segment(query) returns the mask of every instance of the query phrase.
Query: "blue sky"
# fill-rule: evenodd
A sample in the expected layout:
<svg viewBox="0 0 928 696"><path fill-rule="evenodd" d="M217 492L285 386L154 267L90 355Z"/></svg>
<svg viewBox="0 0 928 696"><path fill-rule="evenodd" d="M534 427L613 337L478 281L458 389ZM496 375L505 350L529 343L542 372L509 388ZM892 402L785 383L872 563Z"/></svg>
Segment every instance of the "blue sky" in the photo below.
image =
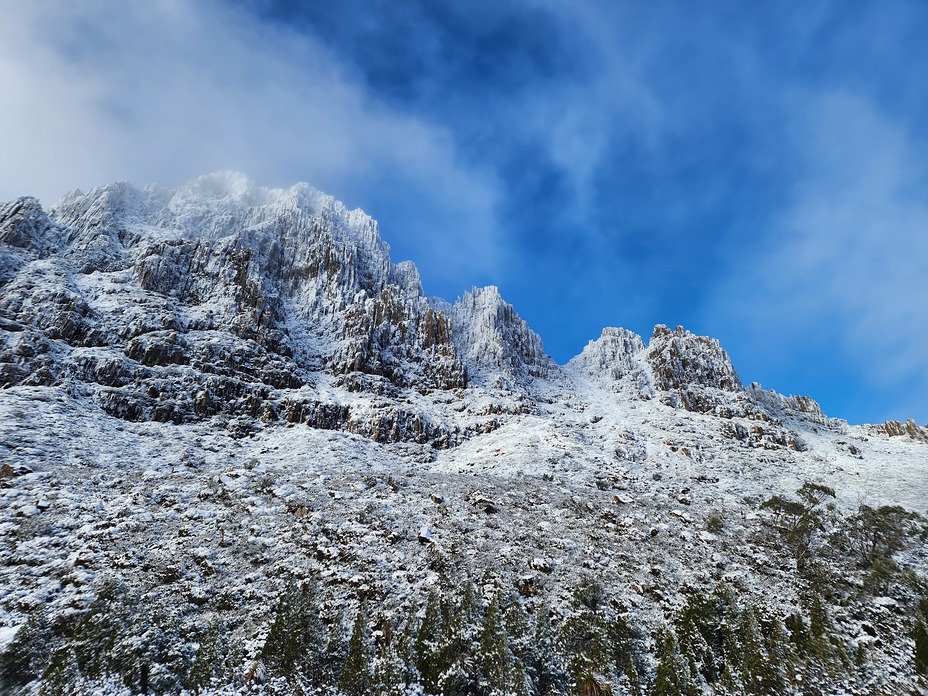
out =
<svg viewBox="0 0 928 696"><path fill-rule="evenodd" d="M209 170L236 168L263 185L284 186L303 180L377 217L395 260L415 260L427 293L453 299L474 285L495 284L543 339L552 357L564 363L607 325L626 326L648 337L657 322L720 338L744 381L817 398L829 414L858 422L912 417L928 423L928 128L928 5L918 2L557 2L550 0L475 2L285 2L278 0L122 3L114 1L28 3L12 0L0 5L0 85L0 200L30 193L50 204L67 190L117 180L175 185Z"/></svg>

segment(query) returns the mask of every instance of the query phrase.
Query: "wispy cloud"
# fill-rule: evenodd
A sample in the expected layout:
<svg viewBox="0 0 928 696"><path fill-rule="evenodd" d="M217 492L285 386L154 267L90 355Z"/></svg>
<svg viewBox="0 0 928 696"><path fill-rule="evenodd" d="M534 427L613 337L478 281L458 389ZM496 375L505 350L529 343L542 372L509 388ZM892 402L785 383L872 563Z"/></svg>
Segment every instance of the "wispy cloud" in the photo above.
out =
<svg viewBox="0 0 928 696"><path fill-rule="evenodd" d="M791 130L794 150L799 153L792 191L781 215L773 220L765 254L752 260L721 287L711 310L741 320L757 363L820 356L805 371L830 360L829 377L868 384L872 392L867 403L855 404L855 412L900 418L926 415L923 398L899 398L899 394L924 393L928 383L928 305L921 299L928 296L928 200L925 196L928 169L917 153L925 149L918 136L882 113L872 101L844 91L824 94L804 94L798 99Z"/></svg>
<svg viewBox="0 0 928 696"><path fill-rule="evenodd" d="M377 216L397 258L412 258L421 268L427 291L452 298L473 284L497 283L560 361L566 360L605 325L624 325L647 335L654 323L679 323L722 339L745 379L818 397L832 414L858 420L910 416L928 421L925 294L927 97L921 86L928 67L928 9L913 0L844 4L815 0L747 4L726 0L707 3L526 0L464 3L384 2L293 3L288 0L155 0L145 3L51 1L21 4L0 23L0 82L7 107L0 111L0 199L33 192L49 203L68 189L120 179L173 185L212 169L239 168L264 185L280 186L303 180Z"/></svg>
<svg viewBox="0 0 928 696"><path fill-rule="evenodd" d="M314 39L283 26L257 22L252 15L213 1L191 3L159 0L144 3L66 2L22 3L0 23L0 81L3 85L5 107L0 112L0 199L32 193L48 205L74 186L87 187L119 179L174 185L207 171L238 168L264 185L288 185L301 179L357 205L379 199L393 203L384 210L371 210L397 227L386 234L428 259L457 252L454 265L428 264L434 284L465 286L470 278L491 274L497 262L494 215L497 193L494 178L462 162L451 134L443 127L389 107L346 74L337 59Z"/></svg>

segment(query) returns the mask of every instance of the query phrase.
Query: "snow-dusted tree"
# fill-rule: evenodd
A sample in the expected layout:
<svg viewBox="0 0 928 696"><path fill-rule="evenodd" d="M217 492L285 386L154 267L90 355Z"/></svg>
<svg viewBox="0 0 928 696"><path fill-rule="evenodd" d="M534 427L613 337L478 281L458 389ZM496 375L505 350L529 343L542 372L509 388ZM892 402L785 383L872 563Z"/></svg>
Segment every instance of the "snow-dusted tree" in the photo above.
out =
<svg viewBox="0 0 928 696"><path fill-rule="evenodd" d="M472 693L477 682L476 675L480 633L482 624L483 610L480 599L472 582L468 580L464 585L460 597L450 607L450 617L445 626L441 641L440 660L443 666L443 673L441 677L441 693L445 696L454 696Z"/></svg>
<svg viewBox="0 0 928 696"><path fill-rule="evenodd" d="M748 605L742 608L739 615L738 632L741 650L739 666L741 688L745 694L772 695L783 693L786 685L778 666L771 663L767 650L767 646L753 609Z"/></svg>
<svg viewBox="0 0 928 696"><path fill-rule="evenodd" d="M192 691L197 692L211 685L215 679L218 683L227 673L226 668L226 654L227 647L225 638L226 632L221 626L219 620L213 619L200 639L196 655L187 678L187 687Z"/></svg>
<svg viewBox="0 0 928 696"><path fill-rule="evenodd" d="M531 693L533 689L533 680L526 666L531 662L531 655L533 634L529 625L529 619L518 596L509 596L504 618L504 628L507 635L509 648L514 658L512 676L512 692L518 695Z"/></svg>
<svg viewBox="0 0 928 696"><path fill-rule="evenodd" d="M52 654L50 662L42 677L42 682L39 692L40 696L69 696L83 692L84 683L74 650L69 647L64 647L57 650Z"/></svg>
<svg viewBox="0 0 928 696"><path fill-rule="evenodd" d="M347 655L343 665L338 685L340 690L349 696L364 696L370 692L373 681L372 665L374 657L374 649L371 631L368 621L366 606L362 603L358 610L348 647Z"/></svg>
<svg viewBox="0 0 928 696"><path fill-rule="evenodd" d="M52 631L44 611L38 611L30 615L0 655L0 692L11 693L16 689L23 687L40 677L48 665L51 655Z"/></svg>
<svg viewBox="0 0 928 696"><path fill-rule="evenodd" d="M536 693L545 696L556 693L562 693L567 684L567 675L561 666L559 657L557 632L553 624L551 610L546 604L542 603L536 609L534 613L535 624L532 644L527 665L527 671L534 685Z"/></svg>
<svg viewBox="0 0 928 696"><path fill-rule="evenodd" d="M612 694L613 684L616 680L614 650L610 634L610 622L601 612L605 595L603 588L598 582L590 580L580 585L574 593L574 611L563 624L560 634L560 645L567 659L575 693L587 695Z"/></svg>
<svg viewBox="0 0 928 696"><path fill-rule="evenodd" d="M660 656L655 675L655 681L649 696L697 696L702 691L691 678L688 662L681 653L675 636L672 630L667 630L661 643Z"/></svg>
<svg viewBox="0 0 928 696"><path fill-rule="evenodd" d="M479 636L479 649L477 665L477 682L479 693L488 696L502 696L508 693L512 682L513 657L509 647L503 619L500 615L499 598L495 594L487 607L485 620Z"/></svg>
<svg viewBox="0 0 928 696"><path fill-rule="evenodd" d="M416 678L406 678L409 670L406 660L407 651L403 647L403 634L396 635L393 623L387 618L382 618L377 624L377 629L374 634L375 638L374 650L375 654L372 667L373 679L371 693L380 696L403 696L409 691L409 687L416 682Z"/></svg>
<svg viewBox="0 0 928 696"><path fill-rule="evenodd" d="M316 588L312 585L301 585L295 581L289 583L279 599L274 619L262 650L262 656L269 673L289 677L299 673L303 675L314 685L320 685L323 680L324 656L324 630L318 611L318 600Z"/></svg>
<svg viewBox="0 0 928 696"><path fill-rule="evenodd" d="M423 686L428 694L439 694L441 687L441 678L446 666L442 663L442 638L445 632L445 617L438 594L432 591L428 598L424 615L419 627L413 651L415 656L416 667L421 678Z"/></svg>
<svg viewBox="0 0 928 696"><path fill-rule="evenodd" d="M920 600L916 609L914 622L912 629L912 637L914 641L914 666L916 673L924 676L928 676L928 595Z"/></svg>

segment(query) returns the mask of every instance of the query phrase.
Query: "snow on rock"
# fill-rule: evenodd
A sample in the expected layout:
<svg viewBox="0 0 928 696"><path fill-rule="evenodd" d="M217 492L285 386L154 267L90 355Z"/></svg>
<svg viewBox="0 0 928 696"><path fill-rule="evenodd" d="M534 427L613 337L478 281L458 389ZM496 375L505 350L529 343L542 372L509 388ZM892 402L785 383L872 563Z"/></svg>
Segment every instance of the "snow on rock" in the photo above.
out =
<svg viewBox="0 0 928 696"><path fill-rule="evenodd" d="M475 288L461 297L450 310L455 343L471 375L482 383L489 384L493 383L509 388L518 385L524 385L532 378L549 376L557 366L546 353L540 338L502 297L495 285L483 288Z"/></svg>
<svg viewBox="0 0 928 696"><path fill-rule="evenodd" d="M544 602L561 621L573 611L573 590L593 577L648 636L660 634L694 589L707 594L722 580L775 617L793 613L812 586L763 502L775 494L792 501L804 482L835 488L823 527L854 515L862 504L928 511L928 437L914 422L854 427L825 415L813 400L742 386L726 352L712 339L658 325L648 345L625 329L609 328L563 368L553 364L538 337L493 287L473 290L453 304L425 297L413 263L393 264L374 220L302 184L286 189L262 189L236 173L201 177L175 191L115 184L68 195L47 214L30 198L0 208L0 645L39 608L58 623L87 611L102 586L115 578L154 612L182 616L191 637L222 617L244 653L243 675L255 671L277 598L289 582L320 581L326 620L335 625L364 599L386 613L416 612L430 592L475 580L517 595L528 610ZM906 631L916 599L910 580L928 575L928 554L916 534L892 560L903 574L865 592L874 578L855 561L854 548L831 526L812 545L836 595L830 607L838 634L877 624L883 640L868 642L871 692L914 682Z"/></svg>

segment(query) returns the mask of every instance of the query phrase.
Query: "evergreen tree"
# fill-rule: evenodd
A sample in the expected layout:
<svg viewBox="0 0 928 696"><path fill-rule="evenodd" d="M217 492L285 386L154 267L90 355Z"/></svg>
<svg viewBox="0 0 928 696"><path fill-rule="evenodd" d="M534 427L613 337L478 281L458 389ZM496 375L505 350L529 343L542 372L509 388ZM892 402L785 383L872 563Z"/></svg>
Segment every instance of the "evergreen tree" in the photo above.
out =
<svg viewBox="0 0 928 696"><path fill-rule="evenodd" d="M686 604L680 612L674 624L677 641L681 654L685 656L691 676L699 678L709 684L717 682L720 675L720 660L709 643L710 639L714 645L721 646L721 624L713 609L713 605L704 595L694 594L688 597Z"/></svg>
<svg viewBox="0 0 928 696"><path fill-rule="evenodd" d="M29 616L26 622L20 627L15 636L0 655L0 690L10 692L39 678L48 666L51 656L52 631L44 611L39 611Z"/></svg>
<svg viewBox="0 0 928 696"><path fill-rule="evenodd" d="M324 676L325 634L318 611L318 597L314 586L302 586L292 581L279 598L275 616L262 651L262 656L270 673L293 679L299 672L307 677L312 685L318 686L322 684Z"/></svg>
<svg viewBox="0 0 928 696"><path fill-rule="evenodd" d="M928 675L928 624L923 617L919 617L915 623L913 631L913 637L915 645L914 652L914 664L916 673L923 675Z"/></svg>
<svg viewBox="0 0 928 696"><path fill-rule="evenodd" d="M441 642L440 661L445 668L441 678L441 693L445 696L455 696L472 693L477 687L477 661L481 626L482 608L472 581L466 581L459 600L450 609L450 619L446 623Z"/></svg>
<svg viewBox="0 0 928 696"><path fill-rule="evenodd" d="M613 644L610 634L610 623L601 612L604 596L604 592L598 583L591 581L580 586L575 593L575 613L565 621L561 631L561 644L568 658L568 664L575 694L611 694L613 680L614 660Z"/></svg>
<svg viewBox="0 0 928 696"><path fill-rule="evenodd" d="M364 696L369 693L373 682L372 664L374 656L374 652L366 608L363 602L357 613L348 647L348 652L341 673L339 684L340 690L349 696Z"/></svg>
<svg viewBox="0 0 928 696"><path fill-rule="evenodd" d="M784 629L783 621L776 617L772 617L763 625L768 661L768 667L772 672L772 677L778 685L783 685L791 681L795 674L795 655L791 649L790 641Z"/></svg>
<svg viewBox="0 0 928 696"><path fill-rule="evenodd" d="M701 691L691 679L689 673L689 667L686 660L680 652L676 638L672 630L667 630L661 645L660 656L655 675L655 682L650 692L650 696L697 696Z"/></svg>
<svg viewBox="0 0 928 696"><path fill-rule="evenodd" d="M775 668L770 663L766 650L766 646L753 610L750 606L744 606L741 611L739 619L739 634L742 649L740 663L741 680L742 688L745 693L762 695L781 693L783 685Z"/></svg>
<svg viewBox="0 0 928 696"><path fill-rule="evenodd" d="M442 640L445 630L445 621L437 593L433 592L429 595L422 621L419 627L414 648L417 669L422 681L422 685L428 694L441 694L441 679L446 667L442 662Z"/></svg>
<svg viewBox="0 0 928 696"><path fill-rule="evenodd" d="M397 659L401 667L401 679L403 684L409 687L419 686L422 679L417 667L417 658L416 647L419 625L413 613L408 611L408 618L404 624L403 629L396 644Z"/></svg>
<svg viewBox="0 0 928 696"><path fill-rule="evenodd" d="M811 635L808 627L802 615L798 613L793 613L786 618L785 625L789 632L789 641L798 656L802 658L809 656L811 649Z"/></svg>
<svg viewBox="0 0 928 696"><path fill-rule="evenodd" d="M528 617L521 603L517 597L510 597L505 611L504 622L505 631L508 637L510 650L514 656L524 662L527 660L532 636L530 631Z"/></svg>
<svg viewBox="0 0 928 696"><path fill-rule="evenodd" d="M564 671L560 666L557 645L557 634L553 625L551 611L543 602L535 611L535 627L527 670L529 677L534 685L536 693L545 696L554 693L562 693L566 685L567 680Z"/></svg>
<svg viewBox="0 0 928 696"><path fill-rule="evenodd" d="M479 654L477 672L478 693L488 696L500 696L507 693L512 682L512 667L513 657L509 649L506 632L500 614L498 596L494 596L487 608L486 616L479 640Z"/></svg>
<svg viewBox="0 0 928 696"><path fill-rule="evenodd" d="M506 696L532 696L533 690L523 662L521 659L516 658L513 664L511 675L511 685Z"/></svg>
<svg viewBox="0 0 928 696"><path fill-rule="evenodd" d="M408 680L407 674L408 670L407 665L400 651L398 642L391 640L381 642L376 647L376 655L373 665L373 671L372 693L382 696L403 696L408 693L410 687L416 680Z"/></svg>
<svg viewBox="0 0 928 696"><path fill-rule="evenodd" d="M226 666L226 650L227 646L224 639L225 632L221 629L220 622L214 619L210 624L200 640L199 647L187 678L187 685L190 690L197 692L211 685L215 679L218 683L227 673Z"/></svg>
<svg viewBox="0 0 928 696"><path fill-rule="evenodd" d="M132 655L125 652L125 644L119 639L126 634L126 627L134 625L133 617L137 609L125 586L120 583L112 581L103 584L85 613L75 622L68 638L68 643L73 649L77 664L82 675L92 680L101 678L106 675L123 675L128 682L132 678Z"/></svg>
<svg viewBox="0 0 928 696"><path fill-rule="evenodd" d="M69 696L83 692L83 681L74 651L69 647L64 647L57 650L52 654L49 664L42 677L42 682L39 692L40 696Z"/></svg>

